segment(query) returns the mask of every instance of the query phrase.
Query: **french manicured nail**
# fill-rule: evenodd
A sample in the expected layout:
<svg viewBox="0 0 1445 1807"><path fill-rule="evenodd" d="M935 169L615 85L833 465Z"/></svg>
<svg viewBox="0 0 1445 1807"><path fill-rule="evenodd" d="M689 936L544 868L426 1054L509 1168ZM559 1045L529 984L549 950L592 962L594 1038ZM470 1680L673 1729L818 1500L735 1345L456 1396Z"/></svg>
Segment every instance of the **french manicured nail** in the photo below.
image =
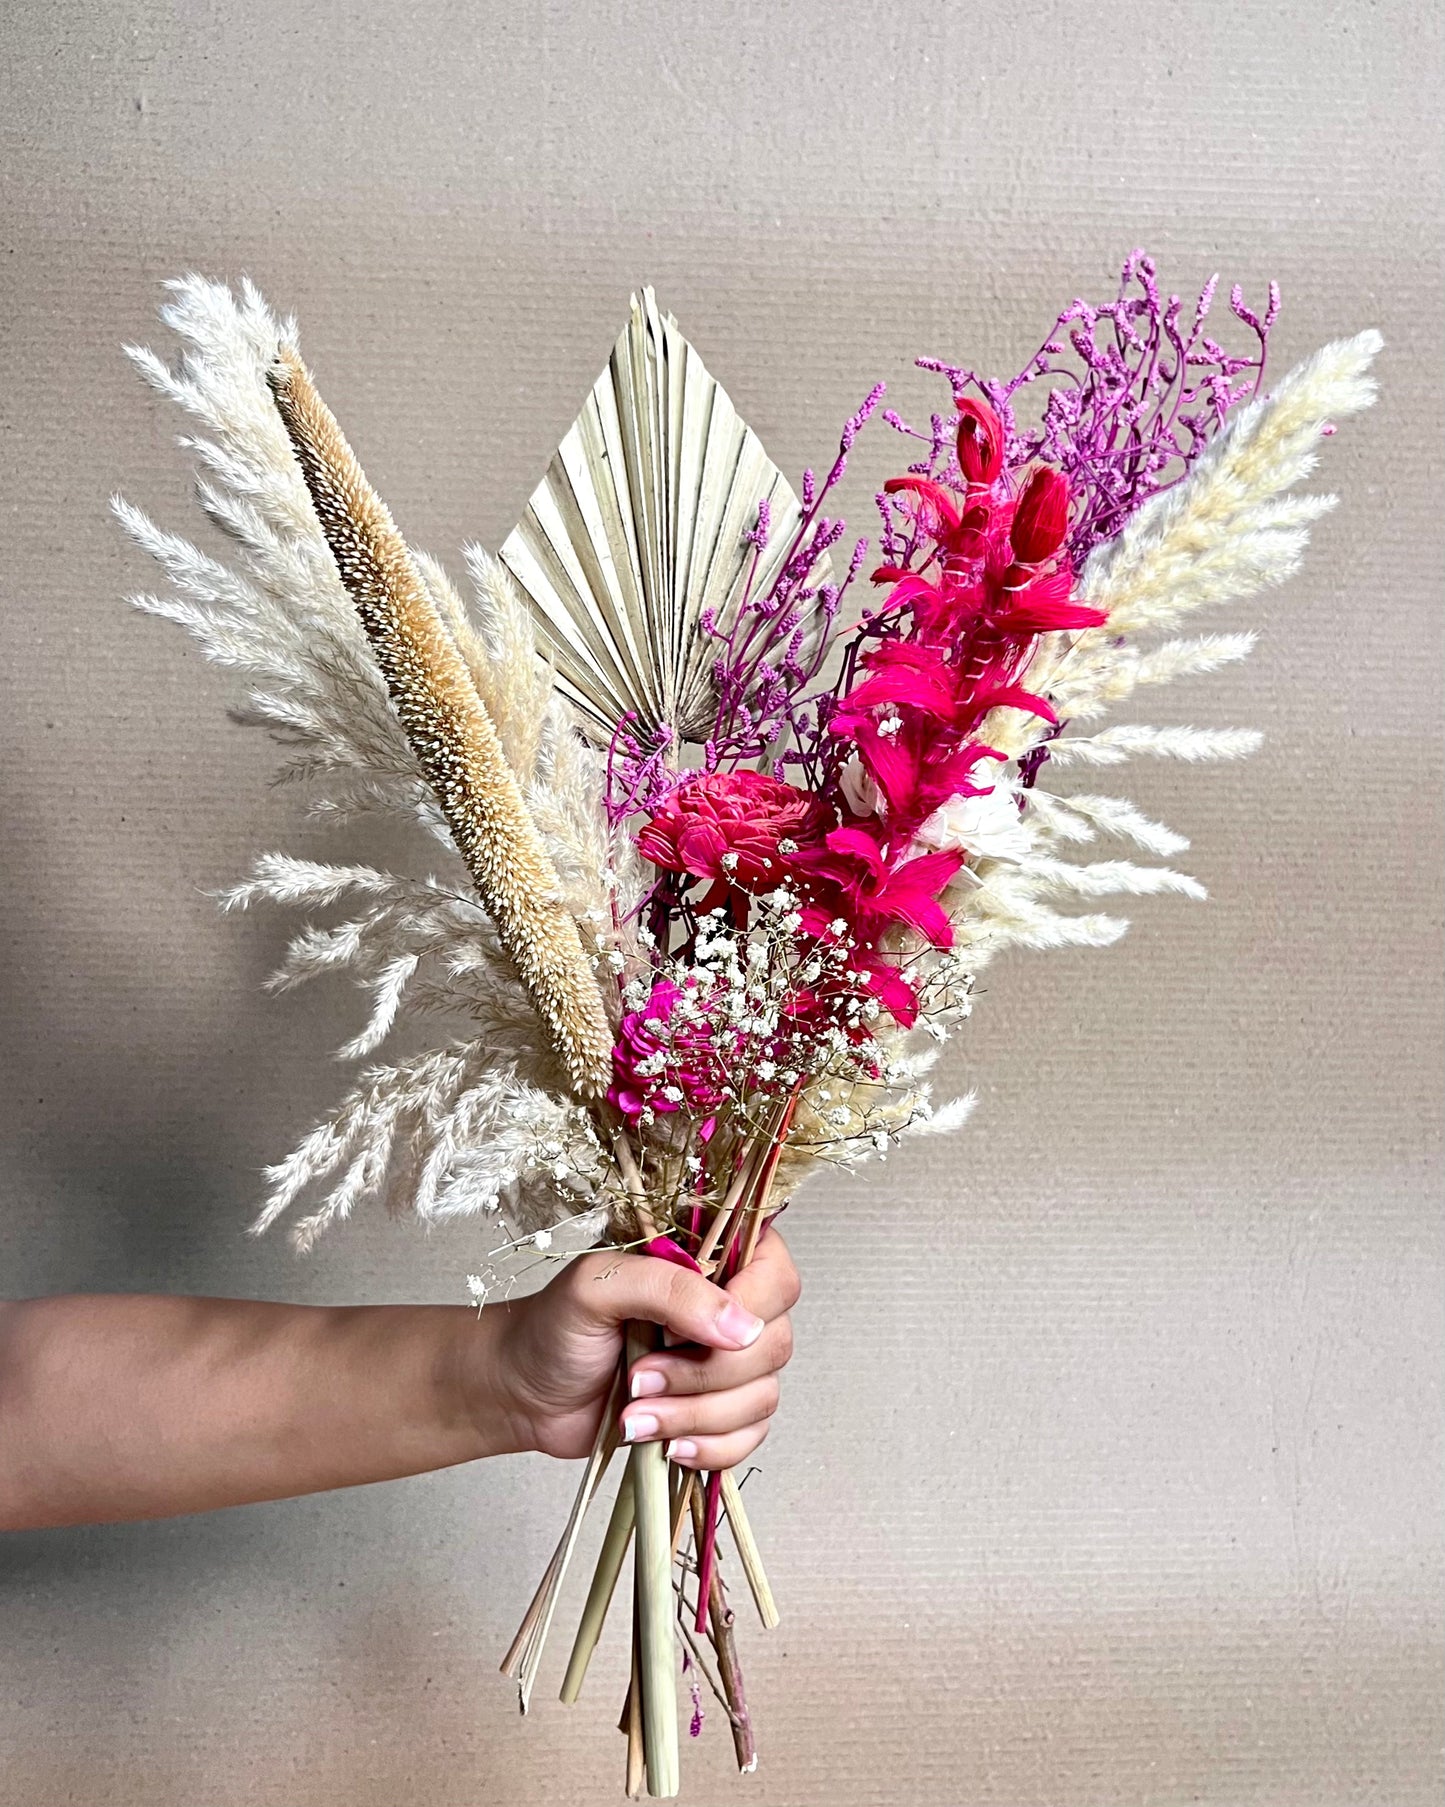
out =
<svg viewBox="0 0 1445 1807"><path fill-rule="evenodd" d="M633 1399L658 1395L666 1391L666 1380L664 1375L656 1370L642 1370L632 1375L630 1386L630 1394Z"/></svg>
<svg viewBox="0 0 1445 1807"><path fill-rule="evenodd" d="M675 1439L669 1444L666 1452L669 1459L681 1462L696 1459L698 1452L698 1444L692 1439Z"/></svg>
<svg viewBox="0 0 1445 1807"><path fill-rule="evenodd" d="M731 1300L720 1312L717 1321L720 1332L741 1347L751 1346L764 1329L764 1321Z"/></svg>
<svg viewBox="0 0 1445 1807"><path fill-rule="evenodd" d="M649 1439L656 1436L660 1428L660 1421L654 1414L644 1413L631 1413L624 1418L623 1425L624 1440L630 1443Z"/></svg>

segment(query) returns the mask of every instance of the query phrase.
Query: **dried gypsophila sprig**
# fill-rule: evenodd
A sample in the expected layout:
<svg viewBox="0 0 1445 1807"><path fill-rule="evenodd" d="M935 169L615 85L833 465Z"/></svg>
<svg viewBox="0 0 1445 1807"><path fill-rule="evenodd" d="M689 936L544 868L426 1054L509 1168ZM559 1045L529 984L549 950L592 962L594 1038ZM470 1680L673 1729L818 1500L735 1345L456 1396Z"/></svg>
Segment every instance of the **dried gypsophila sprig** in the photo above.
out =
<svg viewBox="0 0 1445 1807"><path fill-rule="evenodd" d="M613 1037L604 1004L575 923L559 902L560 880L536 830L483 703L394 523L368 481L295 351L283 345L270 375L273 392L339 572L358 610L409 743L437 798L470 873L580 1095L595 1096L606 1090Z"/></svg>

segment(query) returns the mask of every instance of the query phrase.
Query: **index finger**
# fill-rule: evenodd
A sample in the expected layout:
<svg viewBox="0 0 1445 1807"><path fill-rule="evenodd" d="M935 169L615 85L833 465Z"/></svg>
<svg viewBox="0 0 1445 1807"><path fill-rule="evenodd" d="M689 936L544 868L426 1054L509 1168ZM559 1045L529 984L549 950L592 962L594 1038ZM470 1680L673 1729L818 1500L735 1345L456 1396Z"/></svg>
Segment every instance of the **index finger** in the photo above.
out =
<svg viewBox="0 0 1445 1807"><path fill-rule="evenodd" d="M726 1292L765 1321L771 1321L791 1310L801 1294L801 1281L784 1240L775 1228L770 1227L760 1239L752 1261L727 1284Z"/></svg>

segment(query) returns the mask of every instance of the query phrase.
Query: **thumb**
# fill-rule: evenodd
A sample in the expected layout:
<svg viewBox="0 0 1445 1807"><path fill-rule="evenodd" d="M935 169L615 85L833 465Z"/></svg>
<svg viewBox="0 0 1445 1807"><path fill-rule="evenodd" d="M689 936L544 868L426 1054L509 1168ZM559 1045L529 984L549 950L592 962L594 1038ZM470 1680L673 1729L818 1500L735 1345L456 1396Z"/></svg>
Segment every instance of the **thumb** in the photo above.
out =
<svg viewBox="0 0 1445 1807"><path fill-rule="evenodd" d="M763 1331L764 1322L735 1298L700 1275L668 1262L640 1255L626 1255L601 1260L577 1288L575 1294L584 1315L600 1327L612 1327L635 1319L661 1325L678 1339L720 1349L737 1350L750 1346Z"/></svg>

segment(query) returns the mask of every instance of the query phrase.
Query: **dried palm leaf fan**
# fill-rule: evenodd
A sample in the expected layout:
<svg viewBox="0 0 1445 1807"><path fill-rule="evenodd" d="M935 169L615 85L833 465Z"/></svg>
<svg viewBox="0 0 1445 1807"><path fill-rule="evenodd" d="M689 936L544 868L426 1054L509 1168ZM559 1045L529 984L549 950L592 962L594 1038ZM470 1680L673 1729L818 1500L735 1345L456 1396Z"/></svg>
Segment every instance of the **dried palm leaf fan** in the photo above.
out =
<svg viewBox="0 0 1445 1807"><path fill-rule="evenodd" d="M575 704L590 735L605 745L627 715L646 732L667 726L679 740L703 740L714 723L711 672L718 643L700 628L705 616L726 634L748 592L765 592L793 548L802 517L798 498L670 315L661 314L650 286L633 295L628 325L500 555L530 603L538 625L541 649L554 661L559 689ZM762 501L768 504L769 532L761 550L748 541Z"/></svg>

